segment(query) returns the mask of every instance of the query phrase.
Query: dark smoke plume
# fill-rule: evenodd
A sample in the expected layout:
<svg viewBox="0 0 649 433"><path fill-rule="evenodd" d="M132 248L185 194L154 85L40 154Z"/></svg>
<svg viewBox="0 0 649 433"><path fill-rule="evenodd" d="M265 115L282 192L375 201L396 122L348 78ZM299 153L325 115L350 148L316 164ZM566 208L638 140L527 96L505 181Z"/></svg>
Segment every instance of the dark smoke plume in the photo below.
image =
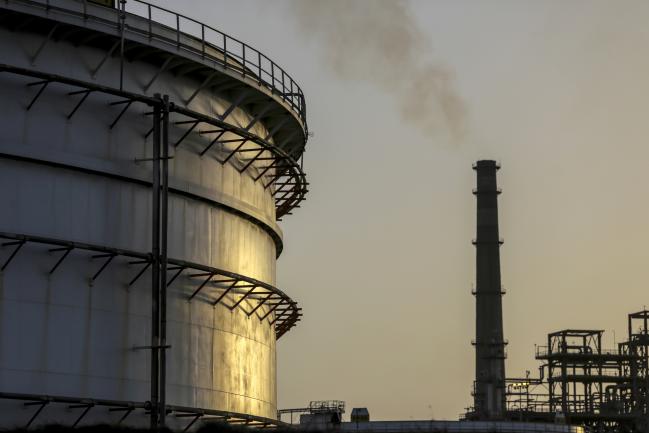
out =
<svg viewBox="0 0 649 433"><path fill-rule="evenodd" d="M463 102L454 89L453 76L449 70L431 61L428 55L431 51L423 33L411 15L406 0L292 0L291 5L303 33L323 44L325 51L327 65L341 78L357 80L368 80L393 96L396 100L403 118L428 134L434 134L446 129L456 142L463 137L465 112Z"/></svg>

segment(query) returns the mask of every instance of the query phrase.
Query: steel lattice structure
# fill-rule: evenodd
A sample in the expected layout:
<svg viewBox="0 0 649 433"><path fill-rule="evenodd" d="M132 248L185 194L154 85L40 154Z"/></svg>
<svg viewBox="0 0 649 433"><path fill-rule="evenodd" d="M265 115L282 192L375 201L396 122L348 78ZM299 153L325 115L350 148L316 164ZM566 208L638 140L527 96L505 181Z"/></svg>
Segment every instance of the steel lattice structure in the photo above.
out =
<svg viewBox="0 0 649 433"><path fill-rule="evenodd" d="M649 427L646 395L649 388L649 325L649 311L644 310L628 315L628 339L618 344L616 349L602 348L603 330L575 329L562 330L548 334L547 345L537 347L536 358L542 362L539 378L530 378L511 380L518 387L508 387L507 400L508 416L512 419L564 422L587 427L596 432L644 432Z"/></svg>

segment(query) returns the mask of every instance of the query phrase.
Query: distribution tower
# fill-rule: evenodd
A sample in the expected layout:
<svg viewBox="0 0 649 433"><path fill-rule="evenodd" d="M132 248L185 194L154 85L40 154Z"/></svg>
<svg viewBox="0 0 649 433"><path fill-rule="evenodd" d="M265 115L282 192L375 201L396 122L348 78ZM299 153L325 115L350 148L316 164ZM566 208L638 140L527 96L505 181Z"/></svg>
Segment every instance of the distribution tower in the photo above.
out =
<svg viewBox="0 0 649 433"><path fill-rule="evenodd" d="M276 259L284 248L278 221L300 205L308 189L301 161L308 135L304 95L291 76L262 52L203 23L143 1L7 0L0 2L0 200L0 395L1 427L31 427L54 422L73 426L99 422L176 427L198 426L202 420L215 419L261 426L276 425L276 340L294 326L301 316L297 303L276 286Z"/></svg>

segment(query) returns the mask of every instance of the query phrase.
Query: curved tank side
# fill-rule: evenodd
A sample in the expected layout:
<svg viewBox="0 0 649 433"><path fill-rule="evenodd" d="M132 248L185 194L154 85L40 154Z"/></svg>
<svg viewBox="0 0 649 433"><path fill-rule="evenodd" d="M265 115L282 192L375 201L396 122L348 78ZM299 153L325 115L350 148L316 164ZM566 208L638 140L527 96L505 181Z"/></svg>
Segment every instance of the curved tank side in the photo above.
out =
<svg viewBox="0 0 649 433"><path fill-rule="evenodd" d="M22 234L148 254L151 249L151 164L150 109L142 105L127 110L116 128L108 128L122 108L109 105L114 99L98 92L91 94L71 119L67 118L83 95L69 95L70 89L52 83L29 110L25 108L39 89L23 77L0 73L3 102L0 106L0 197L6 206L0 207L0 234ZM118 255L93 279L107 259L75 248L52 273L51 269L63 253L50 245L27 242L0 274L0 392L142 402L150 398L150 350L140 348L151 343L151 272L144 272L133 285L128 285L143 265ZM170 139L169 258L228 271L275 286L276 257L281 249L282 232L277 225L274 191L255 179L265 165L255 161L248 170L240 170L249 163L237 155L222 163L238 143L223 143L201 157L207 134L203 126L185 135L192 125L171 120ZM167 404L228 411L268 418L276 418L276 331L272 321L259 318L276 316L269 305L257 305L253 299L242 299L245 289L233 290L217 306L211 302L223 292L226 283L209 283L188 303L188 298L203 281L186 271L168 288ZM119 56L108 56L100 74L93 76L91 68L107 55L104 50L62 38L50 40L34 65L30 58L43 42L43 35L13 28L5 23L0 27L2 63L114 87L120 68ZM196 77L176 71L163 71L149 89L143 90L160 68L145 56L130 58L124 72L124 88L144 94L165 93L172 100L184 100L202 85ZM200 90L190 108L209 116L227 111L237 94L215 89ZM0 411L9 415L0 421L1 427L22 426L38 409L18 401L0 400ZM257 137L269 137L269 128L242 104L231 110L227 122L250 130ZM80 413L51 405L43 410L34 426L51 422L68 423ZM118 421L124 413L95 410L83 422ZM149 419L143 410L128 417L127 423L145 426ZM0 266L9 258L16 244L8 241L0 251ZM172 145L186 135L180 147Z"/></svg>

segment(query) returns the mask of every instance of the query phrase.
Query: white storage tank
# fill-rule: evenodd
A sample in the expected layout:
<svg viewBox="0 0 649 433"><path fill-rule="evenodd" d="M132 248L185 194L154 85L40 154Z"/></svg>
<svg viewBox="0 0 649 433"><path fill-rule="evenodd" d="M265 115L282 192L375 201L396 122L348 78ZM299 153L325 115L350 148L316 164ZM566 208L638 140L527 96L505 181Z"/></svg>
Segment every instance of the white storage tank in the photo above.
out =
<svg viewBox="0 0 649 433"><path fill-rule="evenodd" d="M276 260L284 246L277 221L303 201L307 186L300 162L308 134L302 90L281 67L251 47L187 17L135 0L117 3L121 9L83 0L9 0L0 3L0 87L3 98L0 114L0 268L0 427L34 427L53 422L82 425L98 422L149 425L151 409L166 403L166 424L181 428L208 418L262 425L276 423L276 341L300 319L297 304L275 285ZM157 214L168 229L154 236ZM160 325L160 340L156 340L155 322ZM161 198L159 215L154 196ZM155 381L163 383L152 392Z"/></svg>

